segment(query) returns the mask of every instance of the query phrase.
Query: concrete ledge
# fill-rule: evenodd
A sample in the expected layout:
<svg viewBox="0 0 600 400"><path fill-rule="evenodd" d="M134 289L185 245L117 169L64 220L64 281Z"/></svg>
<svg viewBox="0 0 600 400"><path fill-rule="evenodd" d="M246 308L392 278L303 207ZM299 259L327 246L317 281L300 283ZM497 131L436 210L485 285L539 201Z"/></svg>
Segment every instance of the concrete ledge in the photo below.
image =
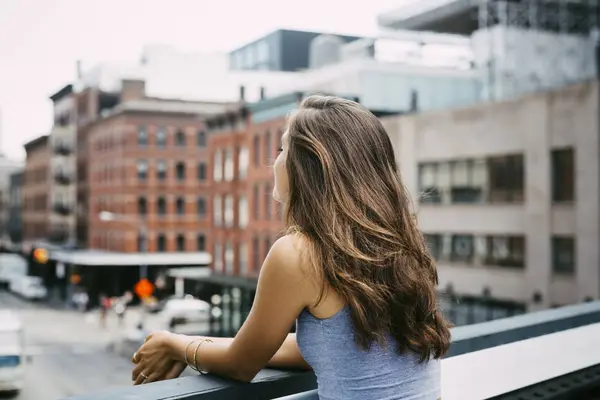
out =
<svg viewBox="0 0 600 400"><path fill-rule="evenodd" d="M251 383L241 383L225 379L212 375L195 376L137 386L116 389L101 393L95 393L88 395L68 398L75 400L115 400L119 399L136 400L162 400L171 399L192 400L257 399L272 399L317 388L313 372L273 370L266 369L261 371Z"/></svg>
<svg viewBox="0 0 600 400"><path fill-rule="evenodd" d="M600 322L600 301L591 302L525 314L482 323L452 328L452 345L448 357L454 356L540 336Z"/></svg>

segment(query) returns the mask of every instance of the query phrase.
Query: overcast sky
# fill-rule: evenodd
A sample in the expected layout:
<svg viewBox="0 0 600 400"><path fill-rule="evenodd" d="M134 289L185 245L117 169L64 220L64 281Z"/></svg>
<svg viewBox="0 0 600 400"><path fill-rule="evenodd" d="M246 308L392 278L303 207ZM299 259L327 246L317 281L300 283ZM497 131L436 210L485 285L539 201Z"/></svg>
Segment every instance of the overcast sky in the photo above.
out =
<svg viewBox="0 0 600 400"><path fill-rule="evenodd" d="M376 16L379 12L395 8L412 0L295 0L221 0L215 1L183 0L0 0L0 151L12 158L21 159L25 156L22 145L30 139L50 132L52 103L47 96L74 79L76 60L82 60L84 70L101 61L134 61L138 59L143 46L147 44L169 44L188 51L218 50L227 51L278 28L286 28L368 35L376 34Z"/></svg>

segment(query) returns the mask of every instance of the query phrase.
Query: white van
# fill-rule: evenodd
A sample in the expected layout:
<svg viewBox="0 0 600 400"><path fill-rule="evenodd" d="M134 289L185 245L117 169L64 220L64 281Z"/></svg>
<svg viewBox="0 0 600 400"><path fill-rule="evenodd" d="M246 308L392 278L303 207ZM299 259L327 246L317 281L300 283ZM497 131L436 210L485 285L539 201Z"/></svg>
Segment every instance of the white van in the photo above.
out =
<svg viewBox="0 0 600 400"><path fill-rule="evenodd" d="M22 322L18 316L13 312L9 310L0 310L0 392L6 392L16 396L24 386L24 366L25 362L24 345L24 334Z"/></svg>
<svg viewBox="0 0 600 400"><path fill-rule="evenodd" d="M15 254L0 254L0 287L9 287L11 282L16 279L18 279L27 275L27 262L25 258L19 255Z"/></svg>
<svg viewBox="0 0 600 400"><path fill-rule="evenodd" d="M43 282L40 277L32 276L21 276L13 279L10 284L10 290L14 293L23 297L29 300L43 300L47 295L47 289L43 286Z"/></svg>

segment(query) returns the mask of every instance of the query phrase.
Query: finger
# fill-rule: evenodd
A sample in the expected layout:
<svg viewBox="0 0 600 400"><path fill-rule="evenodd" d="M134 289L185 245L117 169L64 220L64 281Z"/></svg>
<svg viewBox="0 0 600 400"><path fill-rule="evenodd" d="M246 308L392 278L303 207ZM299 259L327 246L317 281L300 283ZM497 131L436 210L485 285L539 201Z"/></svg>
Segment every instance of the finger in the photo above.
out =
<svg viewBox="0 0 600 400"><path fill-rule="evenodd" d="M186 364L180 362L176 362L167 373L164 378L165 380L172 379L179 377L183 371L184 371L187 366Z"/></svg>
<svg viewBox="0 0 600 400"><path fill-rule="evenodd" d="M138 353L136 352L135 352L132 357L132 360L131 358L132 363L137 364L139 361L138 357Z"/></svg>
<svg viewBox="0 0 600 400"><path fill-rule="evenodd" d="M143 369L145 366L140 363L135 366L132 371L132 381L136 381L136 380L140 375L141 374Z"/></svg>
<svg viewBox="0 0 600 400"><path fill-rule="evenodd" d="M134 382L134 385L140 385L144 383L147 379L147 375L142 373L140 373L137 377Z"/></svg>
<svg viewBox="0 0 600 400"><path fill-rule="evenodd" d="M153 382L160 380L160 378L162 374L155 372L149 375L148 374L148 379L147 379L142 383L145 384Z"/></svg>

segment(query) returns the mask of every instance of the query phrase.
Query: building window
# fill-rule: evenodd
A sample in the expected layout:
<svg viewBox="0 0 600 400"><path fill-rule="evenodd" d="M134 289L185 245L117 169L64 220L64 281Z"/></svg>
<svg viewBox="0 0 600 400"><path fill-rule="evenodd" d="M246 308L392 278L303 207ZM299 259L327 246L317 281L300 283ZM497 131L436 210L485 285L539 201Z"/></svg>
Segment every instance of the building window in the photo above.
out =
<svg viewBox="0 0 600 400"><path fill-rule="evenodd" d="M142 125L138 127L138 132L137 136L138 142L138 146L143 147L147 146L148 144L148 133L146 128L147 127Z"/></svg>
<svg viewBox="0 0 600 400"><path fill-rule="evenodd" d="M260 210L259 193L259 187L258 185L254 185L253 190L253 211L254 217L255 219L259 219Z"/></svg>
<svg viewBox="0 0 600 400"><path fill-rule="evenodd" d="M138 180L146 180L148 175L148 164L146 160L139 160L137 163L137 168Z"/></svg>
<svg viewBox="0 0 600 400"><path fill-rule="evenodd" d="M238 175L239 179L245 179L247 176L247 172L249 165L249 151L247 147L243 147L239 149L238 156Z"/></svg>
<svg viewBox="0 0 600 400"><path fill-rule="evenodd" d="M163 234L159 234L157 237L157 251L160 252L165 252L166 250L166 238Z"/></svg>
<svg viewBox="0 0 600 400"><path fill-rule="evenodd" d="M265 136L264 144L265 158L267 163L270 163L273 152L272 154L272 150L273 151L271 139L271 134L268 130Z"/></svg>
<svg viewBox="0 0 600 400"><path fill-rule="evenodd" d="M269 61L269 44L267 41L263 40L263 41L259 42L257 46L258 46L257 55L259 62L264 63L268 63Z"/></svg>
<svg viewBox="0 0 600 400"><path fill-rule="evenodd" d="M197 215L200 217L204 218L206 215L206 202L204 198L198 198L197 201Z"/></svg>
<svg viewBox="0 0 600 400"><path fill-rule="evenodd" d="M159 127L157 128L156 137L156 146L160 148L164 148L166 145L166 135L165 128L163 127Z"/></svg>
<svg viewBox="0 0 600 400"><path fill-rule="evenodd" d="M225 273L228 275L232 275L234 271L234 250L233 246L230 241L227 241L225 247Z"/></svg>
<svg viewBox="0 0 600 400"><path fill-rule="evenodd" d="M483 201L485 173L485 160L461 160L450 163L450 177L451 181L450 192L450 201L455 204L458 203L478 203Z"/></svg>
<svg viewBox="0 0 600 400"><path fill-rule="evenodd" d="M260 269L260 242L258 237L255 237L252 244L253 248L252 250L253 254L253 271L257 273Z"/></svg>
<svg viewBox="0 0 600 400"><path fill-rule="evenodd" d="M199 130L197 133L197 146L200 147L206 147L206 132L203 130Z"/></svg>
<svg viewBox="0 0 600 400"><path fill-rule="evenodd" d="M175 142L176 146L180 147L184 147L186 144L185 135L183 131L179 130L178 130L175 135Z"/></svg>
<svg viewBox="0 0 600 400"><path fill-rule="evenodd" d="M233 226L234 220L234 202L233 195L229 194L225 196L224 207L224 221L226 226L229 227Z"/></svg>
<svg viewBox="0 0 600 400"><path fill-rule="evenodd" d="M239 270L239 275L242 276L247 276L248 272L248 247L246 243L245 242L241 242L238 246L238 250Z"/></svg>
<svg viewBox="0 0 600 400"><path fill-rule="evenodd" d="M571 237L562 237L556 236L552 238L552 261L553 273L561 275L574 275L576 268L575 243L575 239Z"/></svg>
<svg viewBox="0 0 600 400"><path fill-rule="evenodd" d="M143 253L147 252L146 242L147 238L142 234L138 234L137 241L137 246L138 252Z"/></svg>
<svg viewBox="0 0 600 400"><path fill-rule="evenodd" d="M177 215L184 215L185 213L185 203L183 198L179 197L178 197L176 201L176 211Z"/></svg>
<svg viewBox="0 0 600 400"><path fill-rule="evenodd" d="M181 252L185 251L185 238L183 234L178 234L176 238L176 245L177 251Z"/></svg>
<svg viewBox="0 0 600 400"><path fill-rule="evenodd" d="M223 271L223 259L222 248L220 244L216 240L214 244L213 257L213 263L215 272L220 273L224 272Z"/></svg>
<svg viewBox="0 0 600 400"><path fill-rule="evenodd" d="M473 235L452 235L451 240L451 249L450 260L454 262L460 262L469 263L473 260L474 252L474 239Z"/></svg>
<svg viewBox="0 0 600 400"><path fill-rule="evenodd" d="M145 197L139 197L138 200L138 214L141 216L143 216L147 215L147 201Z"/></svg>
<svg viewBox="0 0 600 400"><path fill-rule="evenodd" d="M197 250L200 251L205 251L206 249L206 239L204 234L198 234L196 240L197 246Z"/></svg>
<svg viewBox="0 0 600 400"><path fill-rule="evenodd" d="M233 149L229 148L224 151L225 156L224 165L224 180L227 181L232 181L234 178L234 158Z"/></svg>
<svg viewBox="0 0 600 400"><path fill-rule="evenodd" d="M520 202L524 201L524 159L523 155L512 155L510 156L496 157L488 159L489 183L489 201L495 203L501 202L505 203Z"/></svg>
<svg viewBox="0 0 600 400"><path fill-rule="evenodd" d="M166 179L166 168L167 170L166 162L162 160L159 160L157 163L157 172L156 170L157 175L157 179L161 181Z"/></svg>
<svg viewBox="0 0 600 400"><path fill-rule="evenodd" d="M265 219L269 220L271 219L272 209L272 191L270 183L266 183L265 188L264 199L265 215Z"/></svg>
<svg viewBox="0 0 600 400"><path fill-rule="evenodd" d="M554 202L571 202L575 200L575 167L574 150L571 148L567 149L552 150L552 194Z"/></svg>
<svg viewBox="0 0 600 400"><path fill-rule="evenodd" d="M206 169L206 163L199 163L197 169L197 176L199 181L205 181L207 176Z"/></svg>
<svg viewBox="0 0 600 400"><path fill-rule="evenodd" d="M421 194L421 203L439 203L442 201L441 190L438 183L438 165L434 163L427 163L419 166L419 185Z"/></svg>
<svg viewBox="0 0 600 400"><path fill-rule="evenodd" d="M523 155L512 155L485 159L478 159L460 160L419 164L419 189L422 203L437 203L452 204L490 202L497 203L523 202L524 198L524 180Z"/></svg>
<svg viewBox="0 0 600 400"><path fill-rule="evenodd" d="M223 168L222 151L220 150L216 150L214 155L213 170L213 181L218 182L222 180L223 172Z"/></svg>
<svg viewBox="0 0 600 400"><path fill-rule="evenodd" d="M185 180L185 164L182 162L178 162L176 165L176 177L179 182L181 182Z"/></svg>
<svg viewBox="0 0 600 400"><path fill-rule="evenodd" d="M248 223L248 202L246 196L240 196L238 200L238 224L239 228L243 228L247 227Z"/></svg>
<svg viewBox="0 0 600 400"><path fill-rule="evenodd" d="M222 200L220 195L215 195L213 199L213 220L214 226L221 226L222 224Z"/></svg>
<svg viewBox="0 0 600 400"><path fill-rule="evenodd" d="M260 136L256 135L253 140L253 153L254 166L256 167L260 166Z"/></svg>
<svg viewBox="0 0 600 400"><path fill-rule="evenodd" d="M486 247L485 264L492 266L496 266L518 268L524 268L525 264L525 238L522 236L486 236Z"/></svg>
<svg viewBox="0 0 600 400"><path fill-rule="evenodd" d="M164 197L159 197L157 201L157 213L162 216L166 215L166 201Z"/></svg>
<svg viewBox="0 0 600 400"><path fill-rule="evenodd" d="M439 234L424 234L424 238L429 249L430 255L436 260L440 260L443 253L443 236Z"/></svg>

